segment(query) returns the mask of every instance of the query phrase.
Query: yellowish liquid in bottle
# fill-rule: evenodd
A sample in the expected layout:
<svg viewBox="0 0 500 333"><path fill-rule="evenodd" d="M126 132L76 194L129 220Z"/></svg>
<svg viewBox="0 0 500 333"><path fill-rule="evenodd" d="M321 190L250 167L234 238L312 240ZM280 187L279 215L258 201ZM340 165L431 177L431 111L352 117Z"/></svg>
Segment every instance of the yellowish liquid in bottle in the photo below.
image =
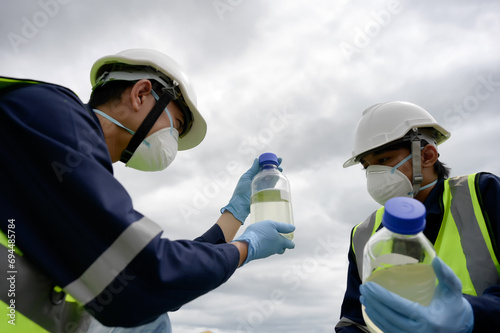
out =
<svg viewBox="0 0 500 333"><path fill-rule="evenodd" d="M428 306L433 298L436 285L436 277L433 269L430 264L411 264L407 265L400 265L394 266L374 272L365 282L371 281L376 283L388 290L412 301L420 303L421 305ZM362 312L365 322L371 331L377 333L383 332L368 318L365 312L365 307L362 305Z"/></svg>
<svg viewBox="0 0 500 333"><path fill-rule="evenodd" d="M250 216L250 223L253 223L265 220L272 220L278 222L288 223L293 225L293 215L289 196L288 192L277 190L264 190L256 193L251 197ZM293 233L286 234L281 234L288 239L293 239Z"/></svg>

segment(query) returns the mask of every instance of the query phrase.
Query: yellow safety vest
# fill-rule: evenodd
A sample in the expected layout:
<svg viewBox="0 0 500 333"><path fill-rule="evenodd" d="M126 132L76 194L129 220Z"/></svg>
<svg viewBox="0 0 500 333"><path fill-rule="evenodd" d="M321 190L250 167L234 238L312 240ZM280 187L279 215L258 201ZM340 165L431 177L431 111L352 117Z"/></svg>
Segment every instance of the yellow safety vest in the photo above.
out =
<svg viewBox="0 0 500 333"><path fill-rule="evenodd" d="M56 285L47 277L36 269L23 255L21 251L15 245L15 228L11 231L7 230L7 234L0 230L0 266L3 271L4 276L0 278L1 289L0 294L0 332L18 332L22 333L53 332L86 332L92 318L85 310L82 305ZM12 89L16 89L23 86L35 84L44 83L40 81L13 79L13 78L0 77L0 95Z"/></svg>
<svg viewBox="0 0 500 333"><path fill-rule="evenodd" d="M85 332L92 318L76 300L57 286L47 277L38 271L29 261L24 258L22 253L15 245L14 238L9 238L4 232L0 230L0 259L1 267L5 268L3 278L0 282L2 289L0 296L0 332Z"/></svg>
<svg viewBox="0 0 500 333"><path fill-rule="evenodd" d="M489 235L481 207L479 203L475 184L476 174L466 176L456 177L445 180L443 196L443 220L434 246L437 254L447 265L451 267L462 283L462 293L475 296L480 295L490 286L500 284L500 265L494 252L491 239ZM365 221L354 228L352 239L352 245L356 258L358 269L361 275L363 262L363 249L370 236L375 233L381 223L384 210L383 206L375 212Z"/></svg>

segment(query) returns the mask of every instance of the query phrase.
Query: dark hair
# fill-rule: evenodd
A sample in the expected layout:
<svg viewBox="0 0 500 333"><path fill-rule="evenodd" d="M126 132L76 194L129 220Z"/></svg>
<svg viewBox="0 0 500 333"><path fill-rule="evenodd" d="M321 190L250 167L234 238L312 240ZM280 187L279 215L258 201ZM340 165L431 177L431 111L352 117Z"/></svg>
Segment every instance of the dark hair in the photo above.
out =
<svg viewBox="0 0 500 333"><path fill-rule="evenodd" d="M439 179L440 178L445 179L449 178L451 169L445 165L445 164L438 160L437 160L434 165L434 170L437 174Z"/></svg>
<svg viewBox="0 0 500 333"><path fill-rule="evenodd" d="M122 95L125 90L130 87L134 85L137 81L132 81L116 80L114 81L110 81L98 87L93 91L91 95L88 103L91 108L96 108L109 102L115 100L121 100ZM149 80L152 84L152 88L158 95L162 95L161 89L162 85L155 80Z"/></svg>
<svg viewBox="0 0 500 333"><path fill-rule="evenodd" d="M369 153L375 152L380 153L387 151L397 150L402 149L406 149L411 151L411 141L401 141L396 143L387 145L370 152ZM438 176L439 179L445 179L449 178L451 169L442 162L436 159L434 166L434 171ZM425 147L429 143L425 140L421 140L421 147Z"/></svg>
<svg viewBox="0 0 500 333"><path fill-rule="evenodd" d="M138 80L134 81L116 80L112 80L96 87L93 91L88 102L89 106L94 109L109 102L114 100L121 101L122 95L126 89L133 86ZM152 85L152 90L160 97L164 94L168 94L173 97L172 101L174 101L181 111L183 115L183 122L181 122L182 127L180 138L184 137L189 131L193 124L193 117L192 113L184 99L180 90L180 88L173 85L175 91L171 91L156 79L149 79Z"/></svg>
<svg viewBox="0 0 500 333"><path fill-rule="evenodd" d="M96 108L109 102L115 100L121 100L122 95L125 90L135 84L135 81L126 81L119 80L115 81L112 81L98 87L93 91L91 95L88 103L91 108Z"/></svg>

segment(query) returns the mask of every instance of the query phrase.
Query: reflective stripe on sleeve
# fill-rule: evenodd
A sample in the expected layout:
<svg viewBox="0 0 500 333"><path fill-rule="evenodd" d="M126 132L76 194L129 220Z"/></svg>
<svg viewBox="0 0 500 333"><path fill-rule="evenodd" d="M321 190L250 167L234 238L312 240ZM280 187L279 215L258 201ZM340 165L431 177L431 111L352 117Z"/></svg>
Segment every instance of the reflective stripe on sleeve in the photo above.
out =
<svg viewBox="0 0 500 333"><path fill-rule="evenodd" d="M342 317L335 327L336 328L338 328L352 326L356 327L361 332L368 333L372 332L367 328L367 326L359 324L345 317Z"/></svg>
<svg viewBox="0 0 500 333"><path fill-rule="evenodd" d="M63 288L81 303L86 304L99 295L142 250L163 230L159 225L145 217L143 218L131 224L126 230L122 232L106 251L101 254L87 269L80 277Z"/></svg>

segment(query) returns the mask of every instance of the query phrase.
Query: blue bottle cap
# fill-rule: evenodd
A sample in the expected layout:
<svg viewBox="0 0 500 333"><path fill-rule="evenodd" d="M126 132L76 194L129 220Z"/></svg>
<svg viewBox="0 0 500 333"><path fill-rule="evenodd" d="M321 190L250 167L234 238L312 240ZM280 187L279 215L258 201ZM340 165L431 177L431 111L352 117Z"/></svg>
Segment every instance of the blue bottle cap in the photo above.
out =
<svg viewBox="0 0 500 333"><path fill-rule="evenodd" d="M273 153L264 153L259 156L259 165L272 163L273 164L278 165L278 160L277 156Z"/></svg>
<svg viewBox="0 0 500 333"><path fill-rule="evenodd" d="M415 199L406 197L397 197L391 199L386 202L382 222L383 226L395 233L406 235L416 234L424 230L426 223L425 214L426 216L426 210L424 205L419 201Z"/></svg>

